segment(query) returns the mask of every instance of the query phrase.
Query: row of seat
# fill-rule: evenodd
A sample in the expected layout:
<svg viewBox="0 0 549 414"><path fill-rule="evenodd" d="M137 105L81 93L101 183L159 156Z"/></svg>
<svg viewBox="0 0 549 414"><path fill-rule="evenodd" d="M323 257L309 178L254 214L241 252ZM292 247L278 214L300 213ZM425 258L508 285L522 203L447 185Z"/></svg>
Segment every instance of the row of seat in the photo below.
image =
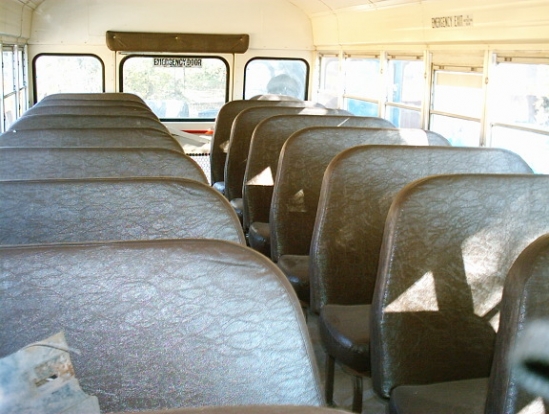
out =
<svg viewBox="0 0 549 414"><path fill-rule="evenodd" d="M481 148L451 148L443 138L430 132L396 129L330 128L322 123L331 116L299 115L279 115L274 110L272 116L255 124L247 154L240 157L247 162L246 176L242 182L243 194L254 191L268 208L270 221L259 230L259 223L246 220L246 199L244 203L244 228L249 231L249 244L272 258L288 277L302 302L311 302L313 311L320 314L319 325L322 340L328 355L326 378L326 400L332 404L334 359L355 373L354 411L361 411L362 393L361 376L371 372L375 391L382 397L389 399L393 390L398 390L390 406L393 413L476 412L491 412L520 412L516 388L498 394L487 388L490 370L500 372L499 381L511 382L507 365L511 340L493 358L498 316L504 281L512 263L531 242L549 232L546 211L549 177L533 175L528 165L517 155L504 150ZM460 380L474 380L422 390L408 386ZM277 161L257 167L250 167L261 152ZM515 404L516 411L492 411L493 404ZM268 235L272 238L271 249L263 249ZM501 330L513 329L516 320L502 326ZM514 308L516 297L507 305Z"/></svg>
<svg viewBox="0 0 549 414"><path fill-rule="evenodd" d="M241 411L264 413L284 411L293 412L326 412L318 371L298 298L282 273L270 260L246 247L243 230L233 209L221 194L207 185L199 167L179 149L162 146L172 139L159 122L142 107L139 97L126 94L63 94L46 97L0 137L0 263L0 318L2 322L0 357L63 330L70 347L81 351L71 356L82 390L97 397L102 412L157 410L181 407L223 406L211 412L231 411L230 405L251 405ZM51 383L48 389L66 390L65 376L48 373L48 379L37 378L35 384ZM18 395L14 412L24 410L27 396Z"/></svg>
<svg viewBox="0 0 549 414"><path fill-rule="evenodd" d="M128 225L128 238L178 238L173 240L79 243L78 239L58 239L72 244L2 247L2 291L7 331L18 332L0 352L10 352L48 335L52 325L64 325L77 348L97 352L74 359L83 387L99 397L102 408L111 411L205 405L250 404L324 404L306 327L295 294L279 267L245 247L242 229L226 199L202 183L180 178L156 198L156 185L170 179L151 178L145 179L89 179L53 181L8 181L2 200L16 200L2 208L2 229L33 227L32 234L64 233L74 225L81 225L86 240L112 240ZM497 150L367 145L360 139L334 144L334 134L354 131L324 128L305 132L311 136L299 158L302 174L315 178L316 203L305 204L312 190L305 190L288 211L302 218L292 229L297 234L306 209L315 213L311 246L324 239L326 251L310 252L305 267L312 286L324 283L323 276L314 276L313 268L328 261L356 279L341 284L335 272L315 300L315 288L301 298L317 304L324 344L333 358L353 368L355 361L371 366L375 390L390 401L392 412L436 412L436 403L443 411L482 412L487 395L487 378L492 368L511 384L509 393L497 393L497 402L524 407L532 400L531 394L517 401L518 392L504 368L510 340L503 341L503 358L493 358L497 307L504 281L512 263L528 244L549 230L543 216L547 203L548 176L535 176L515 154ZM372 289L372 299L361 297L350 303L332 299L333 291L347 299L347 292L362 293L360 270L371 263L363 243L374 248L379 243L377 272ZM238 234L238 243L216 240L189 240L188 226L208 227L213 215L230 217L233 231L222 225L204 237L211 238L223 234ZM165 228L184 208L195 213L186 224L176 225L188 232L171 233ZM184 187L197 204L178 203L166 214L168 199L178 200L173 188ZM328 216L340 220L321 239L322 223L329 223ZM418 389L418 385L474 378L469 381ZM128 181L140 182L142 196L131 196ZM283 148L274 183L276 192L287 147ZM213 193L223 208L210 214L213 202L204 201ZM363 237L381 227L382 242ZM413 132L392 129L382 135L402 137ZM79 181L80 187L60 192L54 188ZM107 223L114 216L115 235L101 238L111 227ZM500 321L500 331L522 326L511 319L509 326ZM160 380L149 387L151 365ZM517 298L506 301L505 293L502 302L516 311ZM159 217L142 221L141 212L151 212ZM102 188L91 197L89 193L97 181ZM529 298L517 284L514 295ZM43 326L35 334L24 325ZM454 385L458 387L454 399L447 398ZM429 134L421 133L418 142L425 143ZM30 201L26 211L20 210L23 200ZM356 248L360 258L351 258L351 249ZM530 289L526 293L536 294L543 289ZM46 206L50 213L35 213ZM40 302L43 315L34 311ZM109 187L122 181L126 187ZM466 389L476 398L464 397Z"/></svg>

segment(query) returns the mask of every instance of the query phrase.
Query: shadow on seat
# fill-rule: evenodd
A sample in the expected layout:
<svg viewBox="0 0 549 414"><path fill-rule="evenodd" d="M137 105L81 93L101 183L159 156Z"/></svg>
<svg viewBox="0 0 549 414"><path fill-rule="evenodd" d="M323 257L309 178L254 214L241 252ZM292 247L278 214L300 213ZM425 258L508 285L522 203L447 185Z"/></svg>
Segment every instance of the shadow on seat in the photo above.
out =
<svg viewBox="0 0 549 414"><path fill-rule="evenodd" d="M479 174L471 175L435 176L412 182L399 192L390 209L386 224L370 319L372 379L374 389L381 397L388 398L395 387L484 378L490 376L504 281L514 262L523 250L537 238L549 232L549 217L544 212L549 201L548 193L549 177L531 174L503 175Z"/></svg>
<svg viewBox="0 0 549 414"><path fill-rule="evenodd" d="M181 238L206 238L221 239L245 244L244 234L236 215L225 198L207 185L193 180L155 177L150 178L96 179L84 179L9 181L0 181L0 197L3 201L0 217L0 244L16 244L126 240L176 239Z"/></svg>
<svg viewBox="0 0 549 414"><path fill-rule="evenodd" d="M368 145L356 147L343 151L331 161L324 175L311 246L309 267L311 308L316 313L321 313L319 327L328 356L326 376L329 380L326 387L328 404L332 401L334 359L349 368L357 384L354 397L355 410L359 411L363 393L359 377L370 372L369 331L370 307L376 279L385 222L393 198L406 184L429 175L469 173L531 173L530 167L516 154L503 149L441 147L387 146Z"/></svg>
<svg viewBox="0 0 549 414"><path fill-rule="evenodd" d="M323 399L318 372L306 326L297 298L288 282L272 262L245 246L218 240L155 241L0 247L0 292L2 329L0 355L10 354L24 346L63 330L68 344L81 352L70 356L83 391L97 397L103 412L227 405L290 405L323 406Z"/></svg>
<svg viewBox="0 0 549 414"><path fill-rule="evenodd" d="M549 235L545 235L533 242L522 252L513 265L505 281L501 306L501 313L490 377L486 378L425 385L407 386L398 386L391 393L390 412L411 414L444 412L463 413L545 413L548 407L537 394L529 392L520 385L519 381L522 371L512 371L512 353L517 343L525 334L524 328L527 322L549 317L547 302L549 298ZM525 385L534 384L529 388L536 389L540 379L531 373L529 378L525 378ZM544 354L547 344L543 342ZM528 341L528 347L533 343Z"/></svg>

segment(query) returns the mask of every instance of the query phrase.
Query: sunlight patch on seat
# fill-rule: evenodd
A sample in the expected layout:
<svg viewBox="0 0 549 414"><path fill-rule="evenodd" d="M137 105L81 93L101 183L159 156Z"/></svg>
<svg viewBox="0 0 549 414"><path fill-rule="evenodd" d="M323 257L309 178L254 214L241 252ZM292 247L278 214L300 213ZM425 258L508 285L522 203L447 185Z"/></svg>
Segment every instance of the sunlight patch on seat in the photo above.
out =
<svg viewBox="0 0 549 414"><path fill-rule="evenodd" d="M546 414L546 412L544 406L543 399L540 397L538 397L522 409L518 414Z"/></svg>
<svg viewBox="0 0 549 414"><path fill-rule="evenodd" d="M247 181L246 185L268 186L274 186L274 180L271 168L267 166L267 168Z"/></svg>
<svg viewBox="0 0 549 414"><path fill-rule="evenodd" d="M342 122L337 125L339 127L343 126L348 122L350 118L346 118L346 119L342 121Z"/></svg>
<svg viewBox="0 0 549 414"><path fill-rule="evenodd" d="M434 276L430 271L426 273L410 287L396 299L386 307L385 312L390 313L418 312L425 311L439 311L439 309L436 292Z"/></svg>
<svg viewBox="0 0 549 414"><path fill-rule="evenodd" d="M494 331L495 332L497 333L499 328L500 318L500 312L498 311L489 321L489 323L492 327Z"/></svg>
<svg viewBox="0 0 549 414"><path fill-rule="evenodd" d="M499 305L502 296L503 284L498 270L507 267L502 265L501 261L508 259L494 252L505 252L509 250L505 243L506 237L502 233L502 229L490 228L485 228L464 240L461 246L464 270L468 285L471 287L472 297L475 315L483 317Z"/></svg>
<svg viewBox="0 0 549 414"><path fill-rule="evenodd" d="M301 189L293 195L289 201L288 206L288 210L291 212L297 212L304 213L307 211L305 203L305 197L303 189Z"/></svg>

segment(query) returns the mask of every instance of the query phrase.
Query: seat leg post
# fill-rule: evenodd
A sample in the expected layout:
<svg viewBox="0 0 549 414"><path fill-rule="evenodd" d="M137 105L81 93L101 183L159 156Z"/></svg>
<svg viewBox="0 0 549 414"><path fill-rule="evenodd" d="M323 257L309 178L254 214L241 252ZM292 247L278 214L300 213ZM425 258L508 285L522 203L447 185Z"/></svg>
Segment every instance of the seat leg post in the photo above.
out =
<svg viewBox="0 0 549 414"><path fill-rule="evenodd" d="M334 391L334 380L335 364L335 360L331 355L327 355L326 359L325 374L325 395L326 403L328 407L334 407L333 395Z"/></svg>
<svg viewBox="0 0 549 414"><path fill-rule="evenodd" d="M353 400L352 411L356 413L361 413L362 411L363 388L363 381L362 376L358 375L353 376L353 390L354 388Z"/></svg>

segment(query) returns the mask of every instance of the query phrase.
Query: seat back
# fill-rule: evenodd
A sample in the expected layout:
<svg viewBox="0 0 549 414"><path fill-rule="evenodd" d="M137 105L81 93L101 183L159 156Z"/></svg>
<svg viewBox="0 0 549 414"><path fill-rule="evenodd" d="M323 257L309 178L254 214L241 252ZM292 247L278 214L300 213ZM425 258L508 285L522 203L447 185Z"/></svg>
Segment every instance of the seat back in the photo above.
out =
<svg viewBox="0 0 549 414"><path fill-rule="evenodd" d="M412 181L432 175L474 173L532 173L530 167L517 154L501 149L449 147L371 146L358 146L342 152L331 161L324 176L310 251L310 268L311 306L318 313L326 303L347 305L371 303L377 271L385 221L392 201L399 190Z"/></svg>
<svg viewBox="0 0 549 414"><path fill-rule="evenodd" d="M21 181L0 181L0 197L3 201L0 213L0 244L19 244L124 240L176 239L181 238L208 238L228 240L239 243L246 243L239 220L230 205L224 197L208 185L192 180L161 177L156 178L88 179Z"/></svg>
<svg viewBox="0 0 549 414"><path fill-rule="evenodd" d="M207 184L207 178L198 164L190 157L180 152L162 149L132 149L112 148L108 149L88 148L0 148L0 180L16 180L66 178L151 177L175 177L192 179Z"/></svg>
<svg viewBox="0 0 549 414"><path fill-rule="evenodd" d="M88 128L60 129L56 128L8 131L0 135L0 147L19 147L23 148L36 147L94 147L98 148L115 147L125 148L129 147L138 148L161 148L183 152L182 147L172 135L164 131L156 129L136 127L138 128Z"/></svg>
<svg viewBox="0 0 549 414"><path fill-rule="evenodd" d="M527 407L537 400L538 396L523 388L516 373L512 372L510 357L511 353L516 347L517 341L524 337L524 328L528 322L549 318L549 309L547 305L549 297L549 233L532 242L519 256L514 263L505 281L498 332L496 339L494 358L490 378L485 412L519 413L528 411ZM543 349L547 348L544 343Z"/></svg>
<svg viewBox="0 0 549 414"><path fill-rule="evenodd" d="M117 92L110 92L106 93L58 93L45 96L39 103L50 101L64 100L85 101L91 100L100 101L116 101L121 100L126 101L137 102L146 105L145 101L137 95L131 93Z"/></svg>
<svg viewBox="0 0 549 414"><path fill-rule="evenodd" d="M549 200L549 176L535 175L500 175L478 174L435 176L415 181L402 189L395 198L389 211L384 233L378 273L373 297L370 324L370 347L374 390L383 397L389 397L390 390L399 385L413 385L485 377L490 375L501 294L504 280L515 260L526 246L549 230L549 216L545 213Z"/></svg>
<svg viewBox="0 0 549 414"><path fill-rule="evenodd" d="M15 131L45 129L105 128L119 129L132 128L148 128L157 130L162 132L169 133L166 127L159 121L149 116L137 115L96 115L54 114L45 115L36 114L22 117L12 124L8 131Z"/></svg>
<svg viewBox="0 0 549 414"><path fill-rule="evenodd" d="M249 108L242 111L235 117L232 127L229 146L226 160L224 177L225 185L225 195L230 200L238 198L242 198L242 190L252 134L258 124L262 121L272 116L283 114L332 115L340 115L353 116L348 112L343 110L320 108L285 107L281 106L261 107Z"/></svg>
<svg viewBox="0 0 549 414"><path fill-rule="evenodd" d="M44 105L37 104L26 111L24 116L37 115L69 115L73 114L78 115L131 115L144 116L160 122L157 116L152 112L150 108L144 106L138 107L140 106L87 105ZM90 101L93 102L103 102L101 101Z"/></svg>
<svg viewBox="0 0 549 414"><path fill-rule="evenodd" d="M228 102L221 107L216 119L215 125L210 148L211 182L214 183L224 181L224 174L227 150L228 150L232 124L235 117L243 110L251 107L266 106L283 106L322 107L322 105L298 100L269 100L253 99L251 100L237 100Z"/></svg>
<svg viewBox="0 0 549 414"><path fill-rule="evenodd" d="M83 107L94 107L96 106L107 107L142 108L147 108L151 110L149 106L145 104L147 103L132 100L122 99L95 100L87 99L83 100L71 99L59 99L44 99L34 105L31 109L39 106L42 107L68 106L67 105Z"/></svg>
<svg viewBox="0 0 549 414"><path fill-rule="evenodd" d="M353 146L370 144L387 145L449 145L447 140L434 132L412 129L392 129L339 127L309 127L301 130L292 135L283 146L280 156L273 194L270 213L271 247L271 258L276 262L280 255L308 255L314 226L323 175L330 161L340 152Z"/></svg>
<svg viewBox="0 0 549 414"><path fill-rule="evenodd" d="M97 396L103 413L184 407L261 404L322 406L323 400L314 355L301 309L291 287L273 263L245 246L217 240L160 241L7 247L0 248L0 317L2 324L0 338L0 355L6 355L62 330L70 347L81 351L70 356L82 389L88 394Z"/></svg>
<svg viewBox="0 0 549 414"><path fill-rule="evenodd" d="M278 159L283 145L292 133L304 128L314 126L349 127L394 127L389 122L381 118L338 115L276 115L261 121L254 130L250 144L247 163L243 181L243 188L242 192L244 209L243 220L244 228L247 229L252 222L268 222L274 182L278 165Z"/></svg>

